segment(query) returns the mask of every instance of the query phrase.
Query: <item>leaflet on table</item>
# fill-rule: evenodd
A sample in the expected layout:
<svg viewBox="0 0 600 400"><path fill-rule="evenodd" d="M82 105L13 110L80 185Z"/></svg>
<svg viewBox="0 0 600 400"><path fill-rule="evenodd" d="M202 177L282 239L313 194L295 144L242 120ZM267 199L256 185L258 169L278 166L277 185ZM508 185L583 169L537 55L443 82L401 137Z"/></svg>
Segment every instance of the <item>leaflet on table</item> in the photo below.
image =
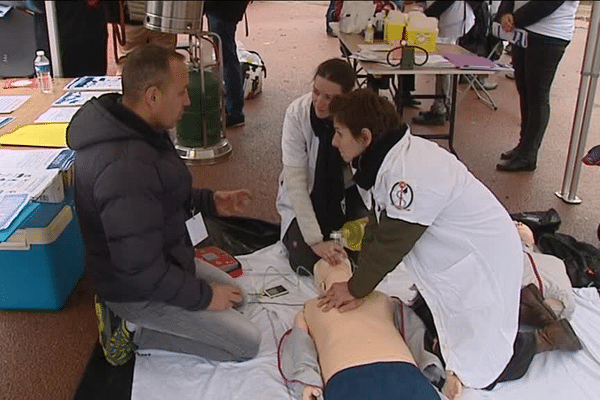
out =
<svg viewBox="0 0 600 400"><path fill-rule="evenodd" d="M29 203L30 197L27 193L15 193L13 194L0 195L0 231L8 228L21 212L25 206Z"/></svg>
<svg viewBox="0 0 600 400"><path fill-rule="evenodd" d="M53 169L66 170L70 168L74 160L74 151L70 149L24 150L0 149L0 170L6 169L23 171Z"/></svg>
<svg viewBox="0 0 600 400"><path fill-rule="evenodd" d="M493 22L491 29L491 34L495 37L505 40L513 44L523 48L527 48L528 43L527 38L528 34L526 30L518 28L516 28L511 32L506 32L503 28L502 30L501 24L497 22Z"/></svg>
<svg viewBox="0 0 600 400"><path fill-rule="evenodd" d="M0 4L0 18L2 18L9 12L12 7L7 5Z"/></svg>
<svg viewBox="0 0 600 400"><path fill-rule="evenodd" d="M27 193L32 199L47 202L59 202L64 200L64 185L63 187L60 171L56 169L50 170L38 170L26 171L2 169L0 172L0 195L19 193Z"/></svg>
<svg viewBox="0 0 600 400"><path fill-rule="evenodd" d="M4 117L0 116L0 128L4 127L6 125L15 119L14 117Z"/></svg>
<svg viewBox="0 0 600 400"><path fill-rule="evenodd" d="M29 95L2 95L0 98L0 113L11 113L17 109L27 101L31 96Z"/></svg>
<svg viewBox="0 0 600 400"><path fill-rule="evenodd" d="M70 122L70 121L74 114L78 111L79 107L51 107L34 121L36 123L43 123Z"/></svg>
<svg viewBox="0 0 600 400"><path fill-rule="evenodd" d="M83 76L75 79L65 86L64 91L109 91L120 92L122 89L121 80L121 76Z"/></svg>
<svg viewBox="0 0 600 400"><path fill-rule="evenodd" d="M74 92L66 92L58 99L51 105L56 107L75 106L81 106L94 97L98 97L107 92L97 91L84 91L86 92L79 91Z"/></svg>

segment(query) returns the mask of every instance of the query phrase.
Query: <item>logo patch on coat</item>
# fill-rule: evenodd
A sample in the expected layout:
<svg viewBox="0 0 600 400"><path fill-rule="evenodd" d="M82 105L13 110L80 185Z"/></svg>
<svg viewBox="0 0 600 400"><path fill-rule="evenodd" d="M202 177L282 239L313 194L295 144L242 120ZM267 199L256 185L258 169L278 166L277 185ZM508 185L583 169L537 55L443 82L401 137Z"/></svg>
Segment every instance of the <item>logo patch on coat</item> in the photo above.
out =
<svg viewBox="0 0 600 400"><path fill-rule="evenodd" d="M401 210L405 210L412 204L413 200L413 191L411 187L405 181L400 181L395 184L392 188L390 192L390 198L391 202L397 209Z"/></svg>

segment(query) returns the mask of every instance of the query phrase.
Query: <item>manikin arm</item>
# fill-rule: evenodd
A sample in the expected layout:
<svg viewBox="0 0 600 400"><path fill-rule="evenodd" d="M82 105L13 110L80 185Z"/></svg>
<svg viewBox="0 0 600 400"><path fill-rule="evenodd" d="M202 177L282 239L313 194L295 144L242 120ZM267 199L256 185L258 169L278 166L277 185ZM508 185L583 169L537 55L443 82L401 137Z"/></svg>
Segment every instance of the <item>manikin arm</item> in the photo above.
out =
<svg viewBox="0 0 600 400"><path fill-rule="evenodd" d="M280 364L282 373L287 381L291 383L290 385L295 399L311 400L315 398L319 400L323 399L322 392L323 382L320 371L316 349L313 341L308 332L308 327L305 320L303 310L296 315L294 322L294 326L290 334L283 339L280 352ZM319 397L311 397L314 393L318 393Z"/></svg>

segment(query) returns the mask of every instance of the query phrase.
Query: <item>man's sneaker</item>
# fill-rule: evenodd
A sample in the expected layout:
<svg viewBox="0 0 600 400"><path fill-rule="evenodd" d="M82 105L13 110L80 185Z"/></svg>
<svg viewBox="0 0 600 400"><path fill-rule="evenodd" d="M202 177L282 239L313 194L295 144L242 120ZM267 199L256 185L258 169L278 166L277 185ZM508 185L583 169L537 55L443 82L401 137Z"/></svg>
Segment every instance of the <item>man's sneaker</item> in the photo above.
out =
<svg viewBox="0 0 600 400"><path fill-rule="evenodd" d="M444 125L446 122L446 115L444 112L443 114L437 113L430 111L425 112L420 112L418 116L412 118L412 122L419 125Z"/></svg>
<svg viewBox="0 0 600 400"><path fill-rule="evenodd" d="M234 128L242 126L246 125L245 124L245 120L244 116L235 116L227 115L226 118L226 128Z"/></svg>
<svg viewBox="0 0 600 400"><path fill-rule="evenodd" d="M135 348L132 334L127 328L127 322L119 317L110 310L97 295L94 299L99 333L99 341L103 349L106 360L113 366L119 366L128 362L134 354Z"/></svg>

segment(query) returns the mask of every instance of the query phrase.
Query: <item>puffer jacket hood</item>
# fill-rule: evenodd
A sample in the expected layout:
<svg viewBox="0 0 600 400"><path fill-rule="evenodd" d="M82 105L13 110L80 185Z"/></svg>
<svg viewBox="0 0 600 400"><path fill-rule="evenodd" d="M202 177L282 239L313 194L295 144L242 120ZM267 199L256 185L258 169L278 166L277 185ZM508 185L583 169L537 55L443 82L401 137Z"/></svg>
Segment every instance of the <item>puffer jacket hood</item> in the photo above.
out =
<svg viewBox="0 0 600 400"><path fill-rule="evenodd" d="M74 150L80 150L103 142L119 140L146 140L155 146L160 142L155 139L162 136L164 132L157 131L147 124L131 111L127 110L121 103L121 95L114 93L107 93L98 98L94 98L87 102L74 116L67 129L67 145ZM159 147L165 147L163 142Z"/></svg>

